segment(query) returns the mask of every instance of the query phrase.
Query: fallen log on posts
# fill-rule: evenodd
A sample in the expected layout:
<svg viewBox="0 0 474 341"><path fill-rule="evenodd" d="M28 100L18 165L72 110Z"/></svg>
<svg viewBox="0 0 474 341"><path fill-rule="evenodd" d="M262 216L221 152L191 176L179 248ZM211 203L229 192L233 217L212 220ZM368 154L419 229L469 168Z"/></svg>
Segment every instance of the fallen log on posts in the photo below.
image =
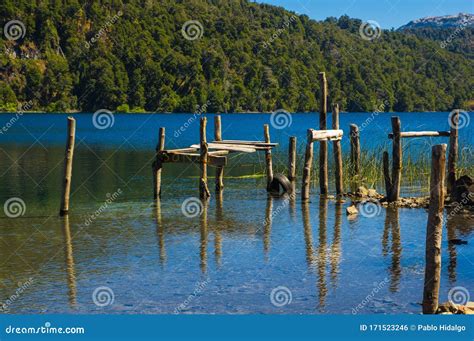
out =
<svg viewBox="0 0 474 341"><path fill-rule="evenodd" d="M218 140L211 142L217 144L218 144L247 145L261 147L273 147L278 146L278 143L267 143L263 141L251 141L233 140Z"/></svg>
<svg viewBox="0 0 474 341"><path fill-rule="evenodd" d="M312 142L319 141L325 141L329 140L330 141L334 141L341 140L343 135L343 131L341 130L315 130L311 129L312 133Z"/></svg>
<svg viewBox="0 0 474 341"><path fill-rule="evenodd" d="M207 144L209 149L215 149L231 151L238 152L242 152L251 153L256 152L257 148L258 149L266 150L268 148L262 147L257 147L245 146L233 144L234 145L228 144L220 144L214 143L213 142ZM201 146L197 144L195 144L190 146L193 148L198 148Z"/></svg>
<svg viewBox="0 0 474 341"><path fill-rule="evenodd" d="M436 313L438 306L441 268L441 247L443 223L444 196L445 174L446 144L436 145L432 147L432 163L430 183L430 202L426 234L425 269L425 273L423 299L423 314L432 314Z"/></svg>
<svg viewBox="0 0 474 341"><path fill-rule="evenodd" d="M446 131L420 131L418 132L401 132L400 135L401 138L422 137L439 137L441 136L448 137L450 136L450 132ZM393 139L393 133L389 133L388 136L389 139Z"/></svg>

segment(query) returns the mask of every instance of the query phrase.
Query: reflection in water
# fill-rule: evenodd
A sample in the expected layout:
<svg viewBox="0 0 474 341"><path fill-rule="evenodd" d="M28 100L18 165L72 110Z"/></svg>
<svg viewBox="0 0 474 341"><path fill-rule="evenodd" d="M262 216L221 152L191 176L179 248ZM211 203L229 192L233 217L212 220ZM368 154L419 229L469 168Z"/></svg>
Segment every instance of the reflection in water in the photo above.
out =
<svg viewBox="0 0 474 341"><path fill-rule="evenodd" d="M448 271L448 278L451 283L455 283L456 281L457 252L455 243L449 243L450 240L456 239L456 226L455 222L453 218L448 212L446 224L447 231L448 247L449 258Z"/></svg>
<svg viewBox="0 0 474 341"><path fill-rule="evenodd" d="M77 290L76 279L75 266L73 252L72 240L70 228L69 216L66 215L62 217L63 223L63 229L65 257L67 275L68 291L69 300L71 307L75 307L77 302Z"/></svg>
<svg viewBox="0 0 474 341"><path fill-rule="evenodd" d="M292 181L291 184L292 188L291 190L291 194L289 195L289 199L290 217L291 217L293 222L297 221L296 220L296 181Z"/></svg>
<svg viewBox="0 0 474 341"><path fill-rule="evenodd" d="M266 209L264 227L264 239L263 237L264 248L265 260L267 260L268 253L270 248L270 240L272 224L273 202L273 197L269 194L267 197Z"/></svg>
<svg viewBox="0 0 474 341"><path fill-rule="evenodd" d="M165 236L164 226L162 222L161 207L161 202L159 198L156 201L155 211L156 227L158 241L159 251L159 255L160 263L163 267L166 261Z"/></svg>
<svg viewBox="0 0 474 341"><path fill-rule="evenodd" d="M391 280L390 285L390 292L398 292L401 275L401 265L400 263L402 250L400 234L399 213L398 208L394 207L387 207L386 211L386 215L383 234L382 239L382 252L383 256L387 256L389 252L392 252L392 257L390 269L390 276ZM392 238L392 242L390 251L389 250L389 237L391 233Z"/></svg>
<svg viewBox="0 0 474 341"><path fill-rule="evenodd" d="M339 266L341 255L341 235L342 213L342 209L343 209L341 201L337 201L335 205L335 220L334 229L333 242L331 248L331 283L333 288L336 288L337 284L337 276L339 272Z"/></svg>
<svg viewBox="0 0 474 341"><path fill-rule="evenodd" d="M214 235L214 239L215 255L216 263L219 267L221 265L222 251L222 234L221 236L222 224L224 223L223 206L223 191L217 191L216 194L216 224L214 232L215 236Z"/></svg>
<svg viewBox="0 0 474 341"><path fill-rule="evenodd" d="M320 310L323 310L325 306L325 301L327 293L326 276L325 272L326 268L326 241L327 235L326 230L327 226L327 215L328 201L321 196L319 206L319 234L318 257L318 278L319 300L319 304Z"/></svg>
<svg viewBox="0 0 474 341"><path fill-rule="evenodd" d="M306 258L308 269L311 270L314 268L315 261L313 243L312 229L310 215L309 202L305 200L302 204L302 214L303 218L304 234L306 253Z"/></svg>
<svg viewBox="0 0 474 341"><path fill-rule="evenodd" d="M202 213L200 217L200 266L202 273L206 274L207 270L207 254L208 222L207 218L208 210L208 200L202 200Z"/></svg>

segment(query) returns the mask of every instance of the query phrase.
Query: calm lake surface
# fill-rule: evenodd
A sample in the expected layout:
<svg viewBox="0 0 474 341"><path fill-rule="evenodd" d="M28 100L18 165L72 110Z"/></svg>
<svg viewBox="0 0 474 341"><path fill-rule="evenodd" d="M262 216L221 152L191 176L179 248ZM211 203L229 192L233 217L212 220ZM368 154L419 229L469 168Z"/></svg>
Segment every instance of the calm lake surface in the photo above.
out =
<svg viewBox="0 0 474 341"><path fill-rule="evenodd" d="M0 209L0 303L0 311L7 313L212 313L222 314L420 313L423 286L425 239L427 211L423 209L389 209L375 207L374 213L349 220L344 212L351 200L338 204L333 200L320 200L315 181L310 204L302 205L299 194L301 170L299 166L296 199L268 197L265 188L264 154L232 154L228 161L223 198L216 198L210 178L211 200L201 207L201 215L187 217L182 211L183 201L198 196L198 167L187 164L164 164L162 198L158 206L153 203L152 166L159 127L166 126L166 148L186 147L199 141L199 119L188 124L191 114L115 115L113 127L96 129L91 114L76 114L77 128L70 214L68 218L58 218L66 131L66 114L26 114L11 124L14 115L1 114L0 127L8 127L0 136L0 202L2 206L12 197L24 201L24 214L13 219ZM450 289L463 286L474 298L474 219L472 215L450 215L446 212L442 248L441 302L447 300ZM389 148L390 114L344 113L339 120L345 136L342 143L345 153L349 150L347 135L350 122L361 126L361 148L372 151ZM280 144L274 152L275 169L286 173L288 136L298 136L298 160L302 162L306 130L318 126L318 114L294 114L290 126L283 129L270 128L271 140ZM270 114L229 114L222 117L223 139L263 140L263 124L270 124ZM402 130L449 130L448 113L401 113ZM404 141L404 155L431 157L431 144L447 143L447 138L426 138ZM471 124L460 130L460 148L474 148L474 114L469 113ZM426 189L403 187L403 195L426 195ZM212 140L214 115L206 115L208 119L208 141ZM446 241L455 238L467 241L467 245L451 245ZM474 164L472 152L466 157Z"/></svg>

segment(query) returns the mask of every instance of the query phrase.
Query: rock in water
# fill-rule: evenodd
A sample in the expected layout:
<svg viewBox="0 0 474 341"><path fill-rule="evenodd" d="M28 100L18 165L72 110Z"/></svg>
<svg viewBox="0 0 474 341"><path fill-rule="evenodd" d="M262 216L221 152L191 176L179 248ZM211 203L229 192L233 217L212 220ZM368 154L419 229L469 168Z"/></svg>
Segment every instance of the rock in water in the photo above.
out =
<svg viewBox="0 0 474 341"><path fill-rule="evenodd" d="M358 213L358 211L355 205L352 205L346 208L346 214L350 216L351 215L357 215Z"/></svg>
<svg viewBox="0 0 474 341"><path fill-rule="evenodd" d="M474 181L470 176L465 175L460 177L460 178L456 180L452 195L453 200L464 205L474 205Z"/></svg>

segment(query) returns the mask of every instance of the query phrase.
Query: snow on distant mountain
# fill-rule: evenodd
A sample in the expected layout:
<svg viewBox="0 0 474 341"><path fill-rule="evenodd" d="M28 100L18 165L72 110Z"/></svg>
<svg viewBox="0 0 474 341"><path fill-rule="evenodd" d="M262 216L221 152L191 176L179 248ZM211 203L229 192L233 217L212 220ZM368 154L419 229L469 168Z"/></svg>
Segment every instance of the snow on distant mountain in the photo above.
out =
<svg viewBox="0 0 474 341"><path fill-rule="evenodd" d="M460 13L455 15L437 16L426 17L412 21L405 25L401 26L398 30L402 30L411 29L431 27L434 28L444 28L464 26L465 27L474 27L474 15L466 13Z"/></svg>

